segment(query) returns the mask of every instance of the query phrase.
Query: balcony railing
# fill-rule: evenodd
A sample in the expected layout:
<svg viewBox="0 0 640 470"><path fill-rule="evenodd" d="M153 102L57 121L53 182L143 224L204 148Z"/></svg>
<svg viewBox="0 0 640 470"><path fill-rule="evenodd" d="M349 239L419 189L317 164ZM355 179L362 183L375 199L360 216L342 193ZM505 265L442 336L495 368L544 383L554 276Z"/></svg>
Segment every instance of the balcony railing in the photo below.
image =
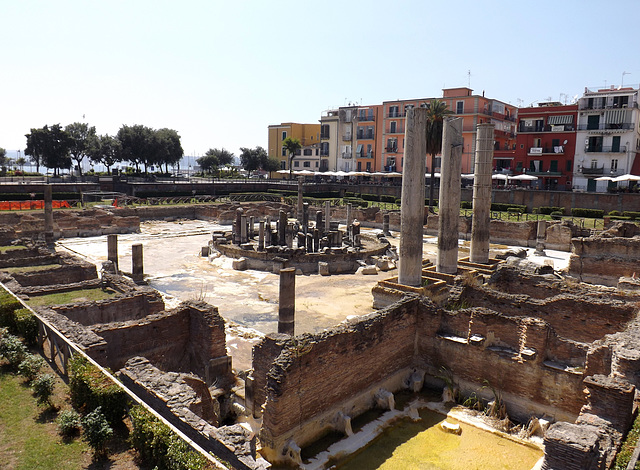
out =
<svg viewBox="0 0 640 470"><path fill-rule="evenodd" d="M387 133L392 134L404 134L404 127L400 126L397 126L395 130L392 130L392 128L388 128L390 129L387 131Z"/></svg>
<svg viewBox="0 0 640 470"><path fill-rule="evenodd" d="M320 139L323 140L329 140L330 138L329 134L322 134L321 132Z"/></svg>
<svg viewBox="0 0 640 470"><path fill-rule="evenodd" d="M590 146L588 144L585 148L585 152L590 153L626 153L626 146L610 146L594 145Z"/></svg>
<svg viewBox="0 0 640 470"><path fill-rule="evenodd" d="M323 157L328 157L329 155L329 151L327 150L328 151L321 150L320 152L320 156Z"/></svg>
<svg viewBox="0 0 640 470"><path fill-rule="evenodd" d="M564 154L564 146L560 146L546 147L531 147L529 151L529 155L553 154Z"/></svg>
<svg viewBox="0 0 640 470"><path fill-rule="evenodd" d="M526 126L522 124L518 127L518 132L560 132L564 131L569 132L575 130L573 125L569 124L534 126Z"/></svg>
<svg viewBox="0 0 640 470"><path fill-rule="evenodd" d="M579 170L582 174L587 175L603 175L604 173L604 165L603 167L597 168L587 167L583 167Z"/></svg>
<svg viewBox="0 0 640 470"><path fill-rule="evenodd" d="M390 111L387 117L390 118L402 118L406 116L406 113L401 111Z"/></svg>
<svg viewBox="0 0 640 470"><path fill-rule="evenodd" d="M357 139L361 139L366 140L374 139L374 134L372 133L358 133L357 135Z"/></svg>
<svg viewBox="0 0 640 470"><path fill-rule="evenodd" d="M634 108L638 108L638 102L633 102L620 105L621 104L606 104L601 102L597 103L593 103L589 104L586 100L579 104L579 110L598 110L607 109Z"/></svg>
<svg viewBox="0 0 640 470"><path fill-rule="evenodd" d="M359 155L356 157L361 158L374 158L374 151L369 151L371 152L363 152Z"/></svg>
<svg viewBox="0 0 640 470"><path fill-rule="evenodd" d="M348 133L342 136L342 139L345 141L351 141L352 137L352 134Z"/></svg>
<svg viewBox="0 0 640 470"><path fill-rule="evenodd" d="M342 158L345 159L351 159L352 157L352 153L346 152L342 152Z"/></svg>
<svg viewBox="0 0 640 470"><path fill-rule="evenodd" d="M358 118L358 120L363 122L368 121L373 121L375 120L373 115L360 115L356 118Z"/></svg>
<svg viewBox="0 0 640 470"><path fill-rule="evenodd" d="M392 153L397 153L397 146L388 146L387 148L386 146L386 151Z"/></svg>
<svg viewBox="0 0 640 470"><path fill-rule="evenodd" d="M581 124L578 126L578 130L617 130L634 129L634 123L616 123L618 124L608 123L590 124Z"/></svg>

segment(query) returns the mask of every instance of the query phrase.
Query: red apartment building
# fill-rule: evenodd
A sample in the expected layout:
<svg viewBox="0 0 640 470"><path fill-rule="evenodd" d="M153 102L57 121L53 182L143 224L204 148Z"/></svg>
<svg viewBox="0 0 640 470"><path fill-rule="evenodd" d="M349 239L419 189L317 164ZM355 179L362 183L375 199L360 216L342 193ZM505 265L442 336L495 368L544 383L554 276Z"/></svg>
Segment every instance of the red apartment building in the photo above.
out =
<svg viewBox="0 0 640 470"><path fill-rule="evenodd" d="M544 189L564 190L572 187L573 162L576 146L576 128L578 105L563 105L558 102L540 103L537 107L519 108L518 113L518 127L514 163L510 169L516 174L524 173L539 177L537 181L532 182L532 186ZM498 160L494 155L494 163Z"/></svg>

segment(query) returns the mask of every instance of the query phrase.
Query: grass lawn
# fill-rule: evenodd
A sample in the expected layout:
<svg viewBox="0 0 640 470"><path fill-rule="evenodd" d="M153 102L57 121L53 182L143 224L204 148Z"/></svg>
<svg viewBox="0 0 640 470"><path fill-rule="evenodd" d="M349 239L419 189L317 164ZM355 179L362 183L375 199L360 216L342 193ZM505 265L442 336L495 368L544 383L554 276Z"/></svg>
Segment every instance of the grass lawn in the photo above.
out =
<svg viewBox="0 0 640 470"><path fill-rule="evenodd" d="M110 298L117 294L117 292L109 288L104 289L98 288L93 288L89 289L84 289L31 297L26 303L33 308L37 307L53 305L61 305L86 301L96 301Z"/></svg>
<svg viewBox="0 0 640 470"><path fill-rule="evenodd" d="M87 468L91 462L92 450L81 438L65 441L58 433L55 421L58 413L43 406L38 406L30 388L26 385L23 377L10 373L4 365L0 370L0 468L7 470L45 469L74 469ZM66 385L57 378L53 402L60 407L67 393Z"/></svg>
<svg viewBox="0 0 640 470"><path fill-rule="evenodd" d="M0 253L4 253L12 251L26 250L27 248L26 246L18 245L12 245L10 246L0 246Z"/></svg>
<svg viewBox="0 0 640 470"><path fill-rule="evenodd" d="M1 270L8 273L22 273L43 271L48 270L61 268L61 264L48 264L46 265L39 265L16 267L2 268Z"/></svg>

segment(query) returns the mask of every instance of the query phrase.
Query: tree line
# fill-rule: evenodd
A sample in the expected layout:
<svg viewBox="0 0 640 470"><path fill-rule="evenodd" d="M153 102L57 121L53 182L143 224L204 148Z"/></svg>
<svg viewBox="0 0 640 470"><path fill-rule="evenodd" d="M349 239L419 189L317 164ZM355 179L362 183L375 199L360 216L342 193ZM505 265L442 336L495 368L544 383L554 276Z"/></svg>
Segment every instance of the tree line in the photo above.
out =
<svg viewBox="0 0 640 470"><path fill-rule="evenodd" d="M57 177L61 170L75 169L80 176L82 172L82 164L86 159L104 165L109 173L115 163L128 162L140 173L141 166L146 174L149 167L156 166L162 168L168 173L169 167L179 163L184 154L180 141L180 136L176 131L168 128L155 129L142 125L123 125L115 136L97 134L95 127L84 123L76 122L63 127L59 124L32 129L26 134L27 144L24 154L29 156L39 172L41 166L52 169Z"/></svg>

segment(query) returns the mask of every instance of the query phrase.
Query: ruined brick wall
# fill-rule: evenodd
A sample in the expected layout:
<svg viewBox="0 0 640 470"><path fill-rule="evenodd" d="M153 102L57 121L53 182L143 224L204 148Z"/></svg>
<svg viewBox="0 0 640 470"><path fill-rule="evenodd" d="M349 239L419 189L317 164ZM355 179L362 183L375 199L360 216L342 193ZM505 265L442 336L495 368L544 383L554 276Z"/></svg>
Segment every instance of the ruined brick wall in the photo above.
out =
<svg viewBox="0 0 640 470"><path fill-rule="evenodd" d="M252 361L253 393L252 402L256 409L252 410L255 414L259 414L259 409L266 400L266 395L267 375L272 366L274 361L280 354L290 339L289 335L274 333L267 335L256 345L252 349Z"/></svg>
<svg viewBox="0 0 640 470"><path fill-rule="evenodd" d="M27 287L32 286L55 285L68 284L95 279L97 278L96 266L85 262L72 265L60 265L44 270L32 272L20 272L12 273L11 276L22 286Z"/></svg>
<svg viewBox="0 0 640 470"><path fill-rule="evenodd" d="M267 378L267 395L263 417L263 429L267 429L273 435L280 435L351 398L359 391L372 386L398 371L410 366L413 361L416 310L419 300L411 299L395 305L393 309L387 309L368 316L363 320L349 326L342 326L320 334L297 337L298 347L293 350L285 350L276 361Z"/></svg>
<svg viewBox="0 0 640 470"><path fill-rule="evenodd" d="M138 293L122 296L112 299L108 299L92 302L85 302L52 307L53 310L65 316L73 321L86 326L91 325L105 323L119 322L138 319L164 310L164 303L161 296L155 290L150 292Z"/></svg>
<svg viewBox="0 0 640 470"><path fill-rule="evenodd" d="M226 355L224 324L216 309L205 304L187 302L174 309L136 320L98 325L90 329L105 340L107 344L103 363L114 370L122 368L128 359L135 356L143 356L160 369L181 372L192 372L204 377L208 374L206 368L210 360Z"/></svg>
<svg viewBox="0 0 640 470"><path fill-rule="evenodd" d="M640 262L640 238L624 238L620 237L614 238L592 237L590 238L573 238L572 243L572 253L569 266L569 274L586 282L597 283L612 286L617 285L619 278L623 276L630 277L640 274L638 267Z"/></svg>

